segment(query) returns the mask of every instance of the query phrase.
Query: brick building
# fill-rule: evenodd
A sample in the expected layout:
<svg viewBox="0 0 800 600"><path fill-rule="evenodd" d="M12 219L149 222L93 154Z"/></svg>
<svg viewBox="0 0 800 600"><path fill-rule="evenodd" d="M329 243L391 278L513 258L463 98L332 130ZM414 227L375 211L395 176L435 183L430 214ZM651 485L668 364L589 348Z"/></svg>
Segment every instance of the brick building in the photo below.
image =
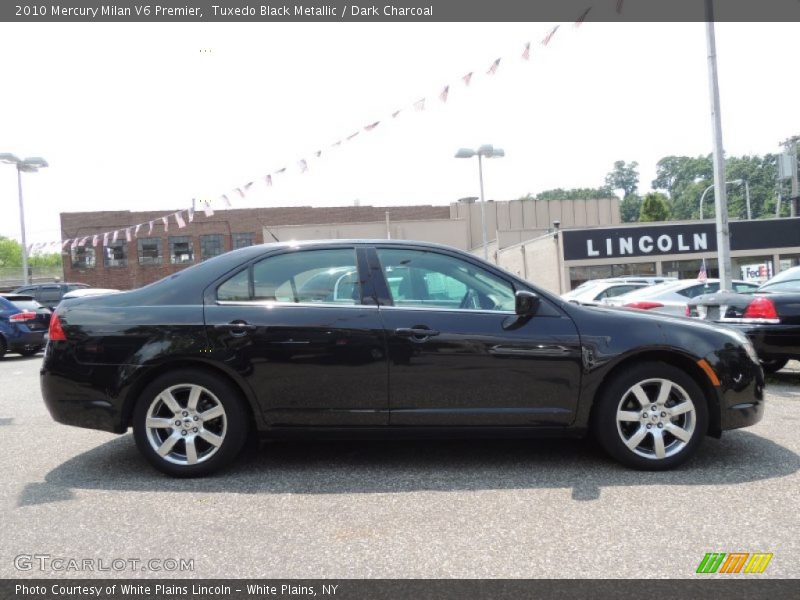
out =
<svg viewBox="0 0 800 600"><path fill-rule="evenodd" d="M207 218L202 211L195 212L193 221L181 229L171 216L166 232L161 219L167 211L136 212L126 211L108 211L65 213L60 214L62 239L89 237L89 242L82 247L68 248L63 253L65 281L82 282L95 287L129 289L148 284L197 262L236 248L272 241L268 232L271 227L333 223L365 223L384 222L387 212L393 221L427 221L451 218L451 207L445 206L418 205L390 207L283 207L222 210ZM120 230L117 241L92 246L91 236ZM129 226L156 221L151 234L147 225L140 229L138 236L127 242L124 231Z"/></svg>

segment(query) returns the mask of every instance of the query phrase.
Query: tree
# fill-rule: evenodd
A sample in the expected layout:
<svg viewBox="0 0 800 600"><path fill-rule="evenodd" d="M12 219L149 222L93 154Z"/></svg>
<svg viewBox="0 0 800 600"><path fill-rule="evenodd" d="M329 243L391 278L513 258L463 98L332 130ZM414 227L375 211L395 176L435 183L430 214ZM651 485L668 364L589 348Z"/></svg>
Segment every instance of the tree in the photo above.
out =
<svg viewBox="0 0 800 600"><path fill-rule="evenodd" d="M641 209L642 201L641 197L636 194L628 194L620 203L621 222L638 222Z"/></svg>
<svg viewBox="0 0 800 600"><path fill-rule="evenodd" d="M668 219L670 212L669 201L668 197L663 194L656 192L651 192L646 195L643 200L639 217L639 221L644 222L664 221Z"/></svg>
<svg viewBox="0 0 800 600"><path fill-rule="evenodd" d="M639 181L638 164L636 161L626 164L624 160L615 161L613 170L607 174L605 179L606 187L614 190L621 189L624 193L624 197L630 196L636 193Z"/></svg>
<svg viewBox="0 0 800 600"><path fill-rule="evenodd" d="M0 267L21 267L21 262L22 254L20 244L15 240L0 236Z"/></svg>

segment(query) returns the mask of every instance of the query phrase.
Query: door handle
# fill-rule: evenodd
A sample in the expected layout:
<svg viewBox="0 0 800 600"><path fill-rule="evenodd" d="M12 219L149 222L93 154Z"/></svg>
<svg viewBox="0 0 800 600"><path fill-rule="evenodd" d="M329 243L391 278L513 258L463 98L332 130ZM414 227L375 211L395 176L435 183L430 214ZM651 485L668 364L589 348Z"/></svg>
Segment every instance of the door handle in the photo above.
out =
<svg viewBox="0 0 800 600"><path fill-rule="evenodd" d="M399 328L395 329L395 334L402 337L418 338L425 338L440 335L439 331L421 327L415 327L411 328Z"/></svg>
<svg viewBox="0 0 800 600"><path fill-rule="evenodd" d="M224 324L215 324L215 329L225 330L229 331L231 336L240 337L247 335L248 332L254 331L258 328L256 325L247 323L246 321L239 320Z"/></svg>

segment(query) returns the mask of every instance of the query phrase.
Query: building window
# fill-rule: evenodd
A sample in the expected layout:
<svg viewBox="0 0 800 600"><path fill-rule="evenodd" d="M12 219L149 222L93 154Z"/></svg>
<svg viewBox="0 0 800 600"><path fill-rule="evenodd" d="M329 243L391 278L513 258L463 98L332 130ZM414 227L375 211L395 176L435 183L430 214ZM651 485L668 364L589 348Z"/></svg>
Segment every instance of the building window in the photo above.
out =
<svg viewBox="0 0 800 600"><path fill-rule="evenodd" d="M162 259L161 238L138 238L138 257L140 265L162 265Z"/></svg>
<svg viewBox="0 0 800 600"><path fill-rule="evenodd" d="M181 236L177 237L169 237L170 259L171 264L184 264L193 262L194 258L193 253L192 240L190 236Z"/></svg>
<svg viewBox="0 0 800 600"><path fill-rule="evenodd" d="M128 246L127 242L121 241L108 244L104 249L104 265L107 267L126 267L127 265Z"/></svg>
<svg viewBox="0 0 800 600"><path fill-rule="evenodd" d="M94 268L96 263L95 250L92 246L76 246L71 249L72 267L74 269L83 269Z"/></svg>
<svg viewBox="0 0 800 600"><path fill-rule="evenodd" d="M702 259L690 259L692 260L674 261L664 261L662 264L662 272L664 276L676 277L679 279L697 279L702 268L703 264ZM716 258L705 258L706 278L719 278L719 273L718 264ZM738 279L738 277L733 278Z"/></svg>
<svg viewBox="0 0 800 600"><path fill-rule="evenodd" d="M205 260L221 254L224 252L224 236L220 234L211 234L209 235L204 235L200 236L201 260Z"/></svg>
<svg viewBox="0 0 800 600"><path fill-rule="evenodd" d="M255 233L233 233L232 237L233 245L233 249L237 249L247 247L254 245L255 241Z"/></svg>
<svg viewBox="0 0 800 600"><path fill-rule="evenodd" d="M574 289L586 281L596 279L605 279L614 277L633 276L656 276L656 266L654 262L648 262L646 263L633 263L570 267L569 272L571 289Z"/></svg>

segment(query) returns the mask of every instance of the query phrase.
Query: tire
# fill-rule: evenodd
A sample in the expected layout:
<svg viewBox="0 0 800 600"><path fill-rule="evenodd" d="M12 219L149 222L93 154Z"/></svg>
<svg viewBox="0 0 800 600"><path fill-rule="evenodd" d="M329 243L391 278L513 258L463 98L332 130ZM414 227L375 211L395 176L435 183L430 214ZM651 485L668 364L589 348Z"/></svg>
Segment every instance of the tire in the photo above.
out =
<svg viewBox="0 0 800 600"><path fill-rule="evenodd" d="M138 400L133 415L134 436L138 449L155 468L174 477L198 477L208 475L229 465L239 454L247 438L249 430L249 419L240 394L231 384L216 376L192 369L181 369L160 376L145 388Z"/></svg>
<svg viewBox="0 0 800 600"><path fill-rule="evenodd" d="M38 353L42 350L41 346L35 348L19 350L18 353L23 356L26 357L33 356Z"/></svg>
<svg viewBox="0 0 800 600"><path fill-rule="evenodd" d="M782 369L787 363L788 359L782 358L784 359L773 359L759 360L762 368L766 374L773 374Z"/></svg>
<svg viewBox="0 0 800 600"><path fill-rule="evenodd" d="M695 380L679 368L660 362L645 362L627 368L613 377L605 388L595 408L594 432L599 442L610 455L624 465L640 470L666 470L680 465L696 452L706 434L708 426L708 407L705 395Z"/></svg>
<svg viewBox="0 0 800 600"><path fill-rule="evenodd" d="M1 336L0 337L0 359L2 359L6 353L7 351L7 347L5 339Z"/></svg>

